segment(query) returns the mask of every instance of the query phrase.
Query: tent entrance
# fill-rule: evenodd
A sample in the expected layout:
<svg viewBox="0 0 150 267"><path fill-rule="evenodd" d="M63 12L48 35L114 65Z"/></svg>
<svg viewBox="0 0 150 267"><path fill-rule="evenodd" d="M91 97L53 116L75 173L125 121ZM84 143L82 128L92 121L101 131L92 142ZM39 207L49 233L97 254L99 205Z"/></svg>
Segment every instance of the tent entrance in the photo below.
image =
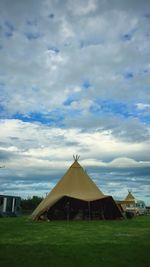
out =
<svg viewBox="0 0 150 267"><path fill-rule="evenodd" d="M118 218L122 216L115 203L111 197L108 197L101 199L93 201L85 201L65 196L62 198L49 209L47 213L47 216L49 220L99 220L110 219L114 219Z"/></svg>

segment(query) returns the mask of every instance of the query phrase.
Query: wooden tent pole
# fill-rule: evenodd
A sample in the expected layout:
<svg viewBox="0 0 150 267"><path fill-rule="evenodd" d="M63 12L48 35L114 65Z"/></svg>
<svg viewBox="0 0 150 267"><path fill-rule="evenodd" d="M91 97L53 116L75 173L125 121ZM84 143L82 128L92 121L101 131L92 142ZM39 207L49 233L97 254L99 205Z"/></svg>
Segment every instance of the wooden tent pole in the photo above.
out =
<svg viewBox="0 0 150 267"><path fill-rule="evenodd" d="M79 155L73 155L74 161L78 161L80 157Z"/></svg>
<svg viewBox="0 0 150 267"><path fill-rule="evenodd" d="M88 201L88 210L89 216L89 220L91 220L91 208L90 201Z"/></svg>

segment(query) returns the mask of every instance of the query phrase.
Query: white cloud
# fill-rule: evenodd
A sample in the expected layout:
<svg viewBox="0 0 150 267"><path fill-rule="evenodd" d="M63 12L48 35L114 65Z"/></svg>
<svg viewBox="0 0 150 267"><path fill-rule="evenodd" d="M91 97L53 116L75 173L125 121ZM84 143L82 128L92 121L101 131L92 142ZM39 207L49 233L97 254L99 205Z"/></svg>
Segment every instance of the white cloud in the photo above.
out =
<svg viewBox="0 0 150 267"><path fill-rule="evenodd" d="M137 103L136 105L137 109L142 110L150 110L150 104L141 103Z"/></svg>
<svg viewBox="0 0 150 267"><path fill-rule="evenodd" d="M144 100L148 98L147 87L149 83L149 74L142 75L142 73L148 64L147 60L149 52L149 40L145 37L148 30L148 23L139 13L141 6L134 3L121 4L117 1L115 6L104 1L101 4L97 1L87 1L86 6L84 1L60 3L43 1L35 3L33 0L26 3L7 3L1 2L1 10L3 10L1 18L2 26L6 20L13 24L15 29L11 38L7 38L3 36L3 49L0 51L1 55L1 65L0 78L4 83L2 103L8 114L37 112L40 108L41 112L47 112L52 110L57 107L60 108L67 97L72 94L72 90L66 93L66 88L79 88L85 78L90 79L93 87L87 92L81 93L81 97L85 97L90 99L90 101L97 97L107 98L110 97L119 99L123 101L132 100L136 98ZM139 73L133 81L127 81L123 78L122 73L128 70ZM25 32L37 32L41 33L41 37L29 41L25 35ZM123 42L120 37L124 34L127 34L133 31L133 37L130 42ZM59 53L52 54L47 50L49 46L55 46L61 49ZM36 21L33 26L27 24L27 20ZM49 13L54 13L53 19L48 18ZM145 12L146 1L143 4L143 12ZM132 14L127 8L131 5ZM80 48L80 42L83 42L83 49ZM71 11L73 17L69 16Z"/></svg>
<svg viewBox="0 0 150 267"><path fill-rule="evenodd" d="M138 162L130 158L118 158L116 159L115 159L107 165L110 167L123 168L141 167L150 167L150 161L146 162L140 161Z"/></svg>
<svg viewBox="0 0 150 267"><path fill-rule="evenodd" d="M112 136L111 132L107 131L99 132L82 132L76 129L68 129L54 128L34 123L27 123L17 120L3 120L1 123L1 133L0 131L1 142L7 146L2 147L3 151L14 153L14 156L18 155L21 157L16 159L12 157L12 162L8 162L8 164L14 164L22 167L22 165L28 167L44 166L51 168L51 164L58 167L66 166L65 162L71 162L72 156L75 153L81 154L81 161L85 164L91 164L96 166L119 167L130 167L147 166L147 162L142 162L142 157L140 162L131 159L131 155L133 158L138 155L143 155L144 153L148 153L149 148L147 142L138 143L138 142L129 143L118 140ZM105 160L110 157L114 160L109 163L104 163Z"/></svg>
<svg viewBox="0 0 150 267"><path fill-rule="evenodd" d="M86 5L84 0L77 0L76 2L72 1L69 0L68 3L68 9L75 15L81 16L83 15L87 15L91 12L96 11L97 5L97 0L90 0L86 1Z"/></svg>
<svg viewBox="0 0 150 267"><path fill-rule="evenodd" d="M88 99L83 99L79 101L73 101L70 106L70 108L75 109L88 110L94 103L92 100Z"/></svg>
<svg viewBox="0 0 150 267"><path fill-rule="evenodd" d="M115 158L115 159L109 162L105 162L96 160L97 159L90 159L84 160L82 161L84 165L96 166L98 167L113 168L117 168L115 169L122 168L137 168L142 167L140 168L146 167L150 167L150 161L137 161L133 159L129 158Z"/></svg>

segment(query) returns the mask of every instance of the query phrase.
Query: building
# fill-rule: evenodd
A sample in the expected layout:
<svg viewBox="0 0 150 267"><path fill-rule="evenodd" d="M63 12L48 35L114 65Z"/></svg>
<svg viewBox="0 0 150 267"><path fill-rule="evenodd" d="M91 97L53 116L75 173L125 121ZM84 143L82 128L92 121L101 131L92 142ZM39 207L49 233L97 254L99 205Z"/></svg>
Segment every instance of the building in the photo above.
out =
<svg viewBox="0 0 150 267"><path fill-rule="evenodd" d="M20 214L21 208L21 198L16 196L2 195L0 195L0 217L14 216L18 216Z"/></svg>

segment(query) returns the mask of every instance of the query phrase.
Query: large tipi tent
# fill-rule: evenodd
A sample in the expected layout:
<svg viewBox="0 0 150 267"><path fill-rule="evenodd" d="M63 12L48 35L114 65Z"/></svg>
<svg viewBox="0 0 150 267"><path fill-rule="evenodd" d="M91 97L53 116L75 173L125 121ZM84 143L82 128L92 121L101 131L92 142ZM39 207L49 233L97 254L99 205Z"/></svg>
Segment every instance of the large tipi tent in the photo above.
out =
<svg viewBox="0 0 150 267"><path fill-rule="evenodd" d="M104 195L88 175L78 162L78 157L76 157L74 162L52 190L46 197L37 207L31 215L34 220L38 220L46 216L49 220L82 219L114 219L123 217L121 213L112 197Z"/></svg>

